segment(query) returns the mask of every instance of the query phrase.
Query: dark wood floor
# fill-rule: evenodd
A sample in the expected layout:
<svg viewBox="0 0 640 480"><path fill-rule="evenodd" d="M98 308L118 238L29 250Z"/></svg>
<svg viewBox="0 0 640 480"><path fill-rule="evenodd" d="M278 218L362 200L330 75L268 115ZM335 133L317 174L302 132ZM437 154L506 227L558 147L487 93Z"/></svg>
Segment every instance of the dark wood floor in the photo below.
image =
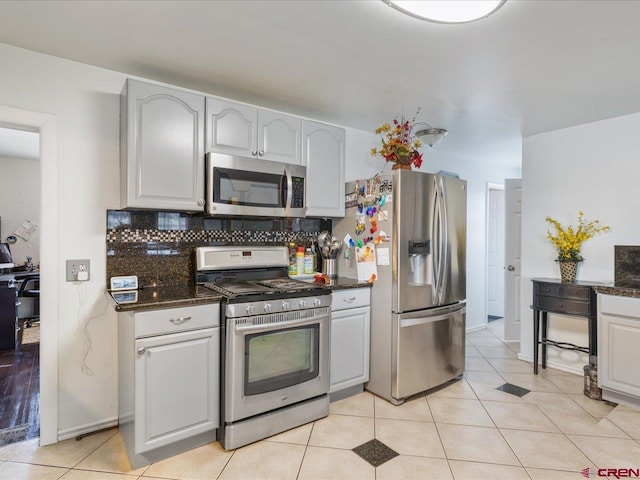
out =
<svg viewBox="0 0 640 480"><path fill-rule="evenodd" d="M21 345L17 350L0 351L0 445L32 438L39 436L39 399L40 395L39 386L39 343Z"/></svg>

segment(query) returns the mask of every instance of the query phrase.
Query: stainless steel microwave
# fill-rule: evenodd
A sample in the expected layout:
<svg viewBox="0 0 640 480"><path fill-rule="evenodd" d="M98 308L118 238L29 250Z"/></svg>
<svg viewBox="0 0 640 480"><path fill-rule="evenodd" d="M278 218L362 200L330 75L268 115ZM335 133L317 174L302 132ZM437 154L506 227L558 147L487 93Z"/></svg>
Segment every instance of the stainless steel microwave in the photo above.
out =
<svg viewBox="0 0 640 480"><path fill-rule="evenodd" d="M210 215L290 217L304 217L306 213L305 197L306 177L306 167L261 159L235 156L209 152L206 156L206 213Z"/></svg>

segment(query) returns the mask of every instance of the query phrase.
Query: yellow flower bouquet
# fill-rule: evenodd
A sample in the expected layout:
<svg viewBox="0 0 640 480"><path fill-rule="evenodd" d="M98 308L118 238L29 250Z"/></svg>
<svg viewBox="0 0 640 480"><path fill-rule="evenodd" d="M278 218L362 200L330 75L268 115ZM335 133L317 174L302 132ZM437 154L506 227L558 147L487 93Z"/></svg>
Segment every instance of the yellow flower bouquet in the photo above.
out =
<svg viewBox="0 0 640 480"><path fill-rule="evenodd" d="M547 237L554 245L558 253L557 261L574 261L579 262L584 260L580 253L582 244L597 234L610 230L610 227L606 226L600 224L599 220L592 221L588 223L584 223L584 212L578 211L578 224L576 228L570 225L565 228L556 220L548 216L545 220L555 228L555 234L547 229Z"/></svg>

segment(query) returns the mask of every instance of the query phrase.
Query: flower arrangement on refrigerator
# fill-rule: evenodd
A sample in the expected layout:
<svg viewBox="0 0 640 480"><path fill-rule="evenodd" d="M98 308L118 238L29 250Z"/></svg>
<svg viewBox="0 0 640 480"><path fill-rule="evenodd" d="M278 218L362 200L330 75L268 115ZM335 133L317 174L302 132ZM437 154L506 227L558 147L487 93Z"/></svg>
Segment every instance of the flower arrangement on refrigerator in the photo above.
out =
<svg viewBox="0 0 640 480"><path fill-rule="evenodd" d="M584 260L580 253L583 243L601 232L609 231L610 227L600 224L599 220L595 220L587 223L584 220L584 213L579 210L577 227L570 226L564 227L556 220L548 216L546 217L546 221L553 226L554 232L547 230L547 237L554 245L557 251L557 261L569 261L580 262Z"/></svg>
<svg viewBox="0 0 640 480"><path fill-rule="evenodd" d="M392 124L386 123L375 130L376 134L381 135L382 146L379 148L372 148L371 152L371 156L381 155L387 162L393 163L393 168L406 168L410 169L412 165L419 169L422 164L422 154L418 150L422 145L421 141L413 135L412 131L415 124L415 119L419 112L419 109L411 120L405 120L404 117L394 119Z"/></svg>

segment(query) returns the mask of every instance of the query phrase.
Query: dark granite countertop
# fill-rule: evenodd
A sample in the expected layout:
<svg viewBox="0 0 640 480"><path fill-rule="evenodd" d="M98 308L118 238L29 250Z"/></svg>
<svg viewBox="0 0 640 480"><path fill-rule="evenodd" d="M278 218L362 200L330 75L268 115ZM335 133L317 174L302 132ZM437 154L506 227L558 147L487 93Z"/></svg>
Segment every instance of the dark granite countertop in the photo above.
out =
<svg viewBox="0 0 640 480"><path fill-rule="evenodd" d="M330 278L330 283L324 285L327 289L332 290L340 290L356 288L362 288L371 287L372 285L365 281L360 281L356 279L345 277L338 276L336 277ZM298 278L301 280L310 283L315 283L314 277L308 277L306 278Z"/></svg>
<svg viewBox="0 0 640 480"><path fill-rule="evenodd" d="M604 294L636 298L640 298L640 280L620 280L606 284L596 286L595 289L598 294Z"/></svg>
<svg viewBox="0 0 640 480"><path fill-rule="evenodd" d="M373 284L371 284L365 281L360 281L356 279L338 276L339 277L331 278L331 283L326 286L332 290L340 290L356 288L361 288L372 287Z"/></svg>
<svg viewBox="0 0 640 480"><path fill-rule="evenodd" d="M153 287L144 287L137 291L137 297L136 301L125 301L132 299L133 295L124 295L125 292L106 292L106 296L116 311L129 311L159 309L194 305L219 302L223 297L218 293L203 287L197 287L193 284L180 284L176 285L168 285ZM116 300L117 297L122 297L123 301Z"/></svg>
<svg viewBox="0 0 640 480"><path fill-rule="evenodd" d="M107 298L116 311L130 311L160 309L218 302L222 299L221 295L204 287L197 287L193 284L179 284L153 287L145 287L133 292L106 292ZM371 287L369 283L345 277L332 278L330 284L324 286L329 290L342 290L346 289ZM313 279L308 280L312 283Z"/></svg>

